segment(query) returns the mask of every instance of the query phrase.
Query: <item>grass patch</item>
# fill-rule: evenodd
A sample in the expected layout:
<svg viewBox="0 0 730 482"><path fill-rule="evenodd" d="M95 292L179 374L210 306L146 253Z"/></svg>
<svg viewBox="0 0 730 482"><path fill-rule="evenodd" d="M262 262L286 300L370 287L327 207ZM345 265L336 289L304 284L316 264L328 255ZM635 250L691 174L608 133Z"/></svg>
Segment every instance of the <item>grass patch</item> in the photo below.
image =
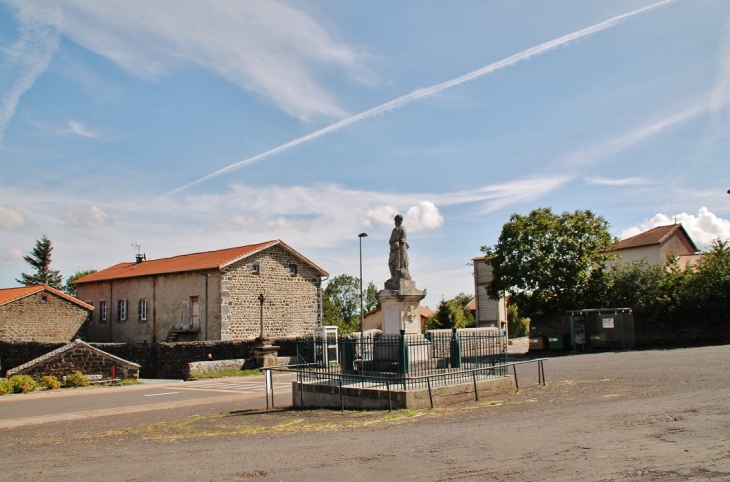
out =
<svg viewBox="0 0 730 482"><path fill-rule="evenodd" d="M144 384L139 379L135 378L125 378L121 380L121 385L125 386L128 385L133 385Z"/></svg>
<svg viewBox="0 0 730 482"><path fill-rule="evenodd" d="M194 375L191 379L207 379L214 378L233 377L237 377L257 375L262 374L258 369L242 370L232 369L234 370L223 370L214 372L204 373Z"/></svg>

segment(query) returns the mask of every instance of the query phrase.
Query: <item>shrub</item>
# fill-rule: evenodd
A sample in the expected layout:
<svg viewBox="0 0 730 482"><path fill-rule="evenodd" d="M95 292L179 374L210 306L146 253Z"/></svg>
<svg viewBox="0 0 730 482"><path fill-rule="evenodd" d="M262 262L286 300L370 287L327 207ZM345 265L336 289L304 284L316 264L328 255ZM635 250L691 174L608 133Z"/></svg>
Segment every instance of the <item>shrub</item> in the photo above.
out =
<svg viewBox="0 0 730 482"><path fill-rule="evenodd" d="M82 387L89 386L90 382L89 378L85 376L79 371L76 371L66 376L64 386L68 388L75 387Z"/></svg>
<svg viewBox="0 0 730 482"><path fill-rule="evenodd" d="M135 378L125 378L121 380L121 385L129 385L144 384L139 379Z"/></svg>
<svg viewBox="0 0 730 482"><path fill-rule="evenodd" d="M12 393L12 385L9 379L3 379L1 380L0 381L0 395L5 394Z"/></svg>
<svg viewBox="0 0 730 482"><path fill-rule="evenodd" d="M14 375L9 379L12 389L12 393L26 393L34 391L37 387L37 382L31 377L27 375Z"/></svg>
<svg viewBox="0 0 730 482"><path fill-rule="evenodd" d="M41 385L46 388L49 389L59 389L61 385L61 384L56 377L51 375L52 376L43 376L42 378Z"/></svg>

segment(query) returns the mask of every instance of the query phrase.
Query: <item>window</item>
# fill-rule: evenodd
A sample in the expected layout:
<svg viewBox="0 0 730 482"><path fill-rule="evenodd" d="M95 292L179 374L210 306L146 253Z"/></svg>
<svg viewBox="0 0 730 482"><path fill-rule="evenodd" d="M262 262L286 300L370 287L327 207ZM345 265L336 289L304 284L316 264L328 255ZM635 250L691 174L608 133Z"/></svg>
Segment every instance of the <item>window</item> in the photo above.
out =
<svg viewBox="0 0 730 482"><path fill-rule="evenodd" d="M117 301L117 321L126 321L127 319L127 313L128 303L126 299L121 299Z"/></svg>
<svg viewBox="0 0 730 482"><path fill-rule="evenodd" d="M41 302L43 303L47 303L48 299L46 295L42 295L41 298Z"/></svg>
<svg viewBox="0 0 730 482"><path fill-rule="evenodd" d="M105 300L101 300L99 304L99 321L102 322L106 322L107 320L107 303Z"/></svg>
<svg viewBox="0 0 730 482"><path fill-rule="evenodd" d="M148 317L148 300L146 299L141 299L139 300L138 309L138 317L139 321L147 321Z"/></svg>
<svg viewBox="0 0 730 482"><path fill-rule="evenodd" d="M256 274L256 275L260 274L260 265L258 262L251 264L251 270L252 274Z"/></svg>
<svg viewBox="0 0 730 482"><path fill-rule="evenodd" d="M289 274L292 276L296 276L298 272L298 266L295 264L289 264Z"/></svg>

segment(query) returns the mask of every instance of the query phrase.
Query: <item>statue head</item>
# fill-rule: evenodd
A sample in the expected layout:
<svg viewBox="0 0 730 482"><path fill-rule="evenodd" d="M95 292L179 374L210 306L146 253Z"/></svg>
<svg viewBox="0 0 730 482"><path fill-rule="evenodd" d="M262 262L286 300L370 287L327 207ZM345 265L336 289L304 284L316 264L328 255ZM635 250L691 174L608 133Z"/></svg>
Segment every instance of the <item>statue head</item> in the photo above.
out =
<svg viewBox="0 0 730 482"><path fill-rule="evenodd" d="M402 215L398 214L397 214L394 219L394 220L397 226L398 225L402 224L403 219Z"/></svg>

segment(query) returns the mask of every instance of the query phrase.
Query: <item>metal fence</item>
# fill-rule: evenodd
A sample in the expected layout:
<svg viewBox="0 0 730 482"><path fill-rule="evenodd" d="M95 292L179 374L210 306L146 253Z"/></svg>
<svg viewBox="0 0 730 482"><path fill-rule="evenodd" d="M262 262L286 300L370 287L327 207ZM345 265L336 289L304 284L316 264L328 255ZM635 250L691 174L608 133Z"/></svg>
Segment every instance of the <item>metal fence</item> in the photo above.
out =
<svg viewBox="0 0 730 482"><path fill-rule="evenodd" d="M427 388L427 385L440 386L451 385L507 376L507 335L501 330L478 330L442 330L428 332L424 335L403 333L393 336L377 335L373 337L342 336L325 338L317 337L305 337L297 340L298 381L304 383L335 384L350 387L377 388L386 387L407 390Z"/></svg>

